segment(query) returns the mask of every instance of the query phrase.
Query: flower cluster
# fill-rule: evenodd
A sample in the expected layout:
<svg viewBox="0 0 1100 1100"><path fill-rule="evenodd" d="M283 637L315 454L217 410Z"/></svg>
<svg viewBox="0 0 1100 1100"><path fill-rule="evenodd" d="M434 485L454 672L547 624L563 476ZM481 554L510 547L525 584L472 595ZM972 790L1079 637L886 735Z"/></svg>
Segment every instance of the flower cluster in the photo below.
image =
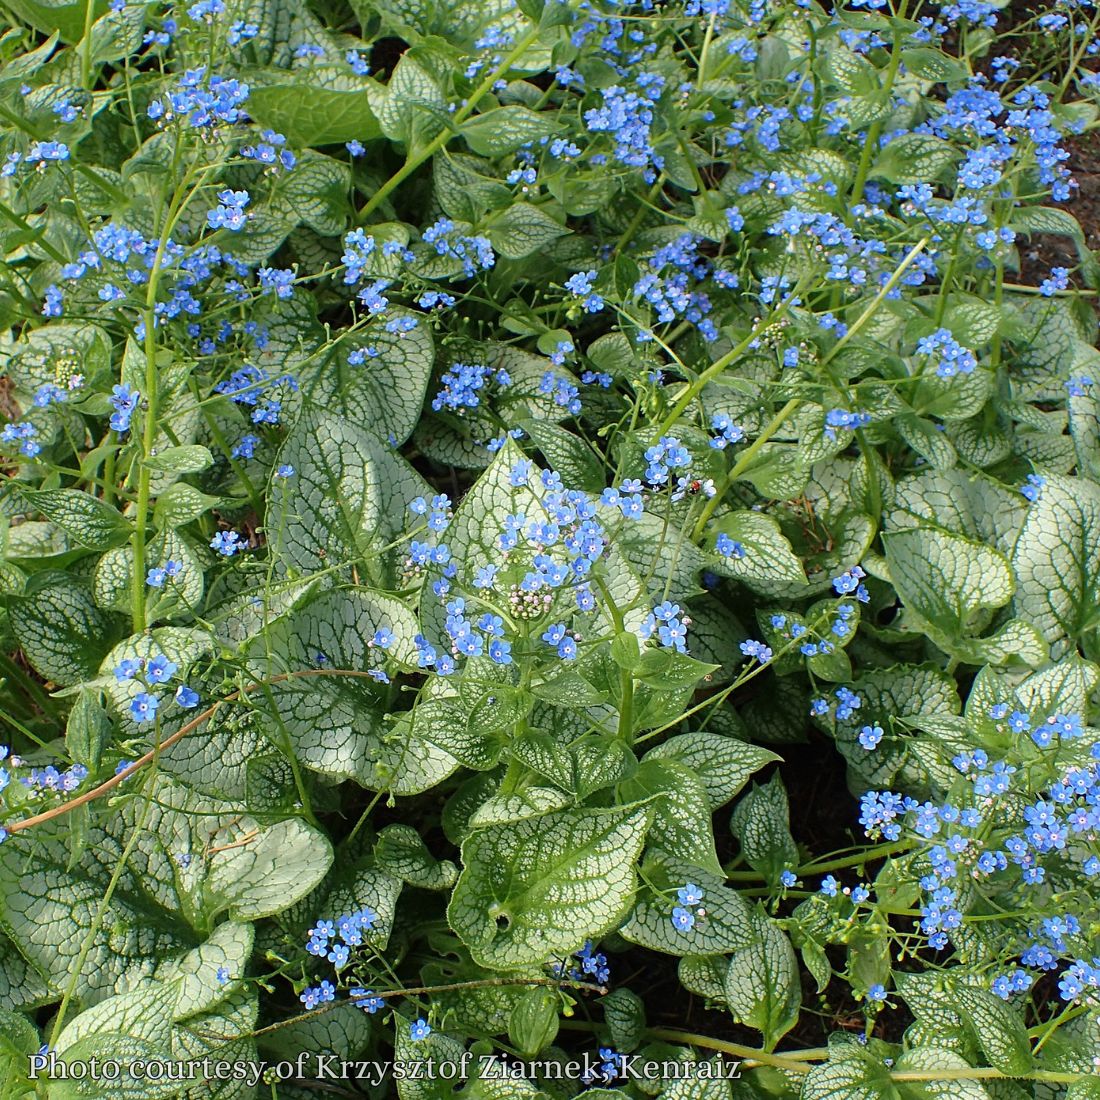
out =
<svg viewBox="0 0 1100 1100"><path fill-rule="evenodd" d="M154 723L163 699L154 690L170 683L178 671L179 665L160 652L145 658L134 657L121 660L114 670L115 681L120 684L134 684L139 689L130 696L128 708L131 717L138 726ZM179 683L173 697L176 704L182 709L192 709L198 705L200 697L196 691L184 683Z"/></svg>
<svg viewBox="0 0 1100 1100"><path fill-rule="evenodd" d="M458 232L454 222L447 218L441 218L424 230L422 235L425 242L433 246L437 254L460 262L463 274L467 278L473 278L478 272L488 270L494 266L496 257L489 239L479 235L469 236Z"/></svg>
<svg viewBox="0 0 1100 1100"><path fill-rule="evenodd" d="M352 948L360 946L365 942L363 934L373 928L377 921L377 914L367 906L334 920L318 920L307 934L307 950L310 954L327 959L339 971L347 965Z"/></svg>
<svg viewBox="0 0 1100 1100"><path fill-rule="evenodd" d="M1037 755L1029 769L995 759L983 748L957 753L952 764L964 781L945 802L923 801L886 791L871 791L863 796L861 821L869 837L883 836L892 842L908 834L922 851L925 869L919 880L922 893L920 929L933 949L946 949L952 933L964 926L968 909L984 897L990 899L1051 883L1068 887L1073 872L1083 881L1100 877L1100 858L1093 849L1100 836L1100 745L1092 746L1089 764L1056 767L1058 746L1080 741L1086 729L1079 715L1056 713L1036 722L1025 708L1002 701L988 708L988 718L994 739L1028 737ZM1025 912L1017 922L1004 921L998 929L1003 952L1018 955L1019 967L991 978L992 991L1006 999L1029 990L1040 973L1062 969L1059 990L1064 1000L1077 1003L1098 987L1096 962L1073 954L1089 942L1076 915L1062 911L1045 916L1031 925ZM1044 771L1053 777L1037 788L1028 784Z"/></svg>
<svg viewBox="0 0 1100 1100"><path fill-rule="evenodd" d="M493 384L500 387L507 387L512 382L508 372L502 368L491 368L482 364L453 363L441 378L441 387L432 400L432 407L435 411L448 410L454 412L477 408L482 404L483 393L488 385Z"/></svg>
<svg viewBox="0 0 1100 1100"><path fill-rule="evenodd" d="M971 374L978 364L974 353L957 342L947 328L940 328L931 334L920 339L917 344L916 350L918 355L925 356L935 363L936 374L942 378L951 378L961 374Z"/></svg>
<svg viewBox="0 0 1100 1100"><path fill-rule="evenodd" d="M705 910L698 908L705 895L705 891L701 888L690 882L677 890L677 898L680 904L674 907L670 918L673 926L677 931L689 931L695 926L697 919L705 916Z"/></svg>

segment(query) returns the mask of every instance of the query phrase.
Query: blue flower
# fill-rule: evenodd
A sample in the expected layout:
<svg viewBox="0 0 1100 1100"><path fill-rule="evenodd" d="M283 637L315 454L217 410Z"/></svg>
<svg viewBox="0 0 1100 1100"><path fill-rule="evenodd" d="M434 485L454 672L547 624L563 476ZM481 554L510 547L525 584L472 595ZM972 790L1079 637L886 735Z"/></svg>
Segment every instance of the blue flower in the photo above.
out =
<svg viewBox="0 0 1100 1100"><path fill-rule="evenodd" d="M695 915L687 909L679 906L673 909L671 916L671 921L674 928L678 931L688 931L694 927L696 920Z"/></svg>
<svg viewBox="0 0 1100 1100"><path fill-rule="evenodd" d="M1041 282L1039 289L1041 294L1046 297L1053 297L1057 292L1067 290L1069 271L1064 267L1053 267L1049 276Z"/></svg>
<svg viewBox="0 0 1100 1100"><path fill-rule="evenodd" d="M45 290L43 307L41 311L43 316L50 318L61 317L63 310L63 294L60 288L55 285L51 285Z"/></svg>
<svg viewBox="0 0 1100 1100"><path fill-rule="evenodd" d="M564 287L578 298L582 298L585 311L589 313L595 313L601 311L604 307L604 299L592 289L597 275L595 269L583 272L578 272L565 281Z"/></svg>
<svg viewBox="0 0 1100 1100"><path fill-rule="evenodd" d="M869 751L875 749L884 736L884 732L881 726L877 724L873 726L869 725L862 726L858 736L859 744L865 749Z"/></svg>
<svg viewBox="0 0 1100 1100"><path fill-rule="evenodd" d="M1035 473L1030 473L1027 477L1025 484L1021 487L1020 492L1028 501L1033 503L1038 500L1041 492L1046 483L1045 478Z"/></svg>
<svg viewBox="0 0 1100 1100"><path fill-rule="evenodd" d="M140 725L154 722L159 704L159 699L149 693L143 691L134 696L130 703L129 709L134 720Z"/></svg>
<svg viewBox="0 0 1100 1100"><path fill-rule="evenodd" d="M372 991L361 987L354 987L349 990L349 996L358 1007L369 1014L374 1014L384 1007L384 1000Z"/></svg>
<svg viewBox="0 0 1100 1100"><path fill-rule="evenodd" d="M705 891L700 887L692 883L687 883L677 890L677 898L683 906L698 905L703 899L705 895Z"/></svg>
<svg viewBox="0 0 1100 1100"><path fill-rule="evenodd" d="M225 229L235 232L242 230L248 218L243 209L251 201L248 192L225 189L218 194L219 205L210 210L207 215L207 225L213 229Z"/></svg>
<svg viewBox="0 0 1100 1100"><path fill-rule="evenodd" d="M936 374L942 378L950 378L960 374L971 374L978 364L973 352L957 343L948 329L940 328L933 333L920 339L916 349L918 354L934 358L936 362Z"/></svg>
<svg viewBox="0 0 1100 1100"><path fill-rule="evenodd" d="M127 384L115 384L112 391L111 404L114 410L110 418L110 427L120 433L129 430L133 414L140 400L140 393L132 388Z"/></svg>
<svg viewBox="0 0 1100 1100"><path fill-rule="evenodd" d="M128 681L134 678L141 672L142 664L140 660L132 658L125 658L115 667L114 672L116 681L120 683Z"/></svg>
<svg viewBox="0 0 1100 1100"><path fill-rule="evenodd" d="M146 679L150 683L166 683L176 671L178 666L163 654L159 654L146 661L145 670Z"/></svg>
<svg viewBox="0 0 1100 1100"><path fill-rule="evenodd" d="M229 530L230 531L219 531L209 542L210 547L225 557L232 557L246 545L237 532Z"/></svg>
<svg viewBox="0 0 1100 1100"><path fill-rule="evenodd" d="M181 684L177 689L174 697L177 704L184 709L192 709L197 706L200 700L199 694L188 686Z"/></svg>
<svg viewBox="0 0 1100 1100"><path fill-rule="evenodd" d="M427 1038L431 1033L431 1028L425 1019L420 1018L410 1024L410 1039L414 1041L421 1041Z"/></svg>

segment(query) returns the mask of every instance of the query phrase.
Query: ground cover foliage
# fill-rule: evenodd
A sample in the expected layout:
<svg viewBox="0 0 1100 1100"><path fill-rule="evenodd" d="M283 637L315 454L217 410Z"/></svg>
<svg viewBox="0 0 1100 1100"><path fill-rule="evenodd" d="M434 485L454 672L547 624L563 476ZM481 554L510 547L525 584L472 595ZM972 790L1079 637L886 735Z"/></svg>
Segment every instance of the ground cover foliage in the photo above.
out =
<svg viewBox="0 0 1100 1100"><path fill-rule="evenodd" d="M1100 740L1100 379L1093 310L1098 267L1073 209L1072 151L1097 125L1097 12L1089 2L1007 11L989 1L819 4L813 0L486 0L199 0L181 5L13 0L0 46L0 297L2 370L0 904L0 1054L6 1096L248 1096L587 1097L1088 1100L1100 1096ZM77 1081L28 1075L38 1050L60 1062L305 1059L303 1079ZM468 1061L463 1079L320 1080L312 1053L406 1065ZM477 1057L496 1053L540 1061L530 1079L500 1079ZM686 1079L638 1077L631 1056L682 1063ZM811 788L828 824L799 829ZM589 1065L565 1081L546 1067L588 1054ZM711 1080L721 1060L743 1062L739 1081Z"/></svg>

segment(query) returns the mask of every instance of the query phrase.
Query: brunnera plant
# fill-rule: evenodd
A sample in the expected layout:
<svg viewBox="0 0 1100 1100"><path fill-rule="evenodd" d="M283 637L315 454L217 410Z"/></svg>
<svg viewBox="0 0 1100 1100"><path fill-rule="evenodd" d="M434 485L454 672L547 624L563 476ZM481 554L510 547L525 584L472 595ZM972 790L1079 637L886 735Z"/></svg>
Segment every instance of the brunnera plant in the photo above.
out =
<svg viewBox="0 0 1100 1100"><path fill-rule="evenodd" d="M1100 1062L1100 602L1100 361L1093 308L1100 269L1073 214L1072 152L1098 127L1098 9L1072 0L1011 15L998 2L757 0L406 2L8 0L0 51L1 436L0 1055L6 1096L311 1096L312 1078L67 1081L30 1071L29 1055L199 1065L311 1057L470 1064L462 1080L396 1079L401 1100L454 1096L705 1098L1091 1100ZM846 778L826 790L828 830L806 817L804 777L830 756ZM492 1054L532 1061L528 1076L493 1076ZM635 1074L638 1059L682 1064L683 1079ZM721 1079L719 1058L741 1062L740 1079ZM585 1074L553 1073L583 1052ZM355 1096L392 1087L341 1082Z"/></svg>

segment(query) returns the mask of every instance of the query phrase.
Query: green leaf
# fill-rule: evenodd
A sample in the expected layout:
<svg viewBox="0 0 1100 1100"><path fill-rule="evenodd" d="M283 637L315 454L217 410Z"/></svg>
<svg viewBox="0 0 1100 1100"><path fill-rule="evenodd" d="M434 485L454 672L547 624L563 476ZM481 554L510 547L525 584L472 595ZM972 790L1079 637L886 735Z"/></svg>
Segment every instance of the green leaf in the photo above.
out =
<svg viewBox="0 0 1100 1100"><path fill-rule="evenodd" d="M1011 599L1014 589L1014 578L1008 560L997 550L959 535L932 528L914 527L886 535L884 539L891 580L904 604L950 637L962 636L981 624L974 617L982 611L1001 607Z"/></svg>
<svg viewBox="0 0 1100 1100"><path fill-rule="evenodd" d="M26 1090L22 1095L32 1095L33 1088L27 1080L30 1056L38 1052L41 1046L41 1038L37 1028L22 1014L0 1008L0 1071L4 1076L5 1085L12 1095L21 1095L17 1090L16 1082Z"/></svg>
<svg viewBox="0 0 1100 1100"><path fill-rule="evenodd" d="M381 136L379 124L371 109L369 89L377 82L353 75L347 67L317 64L307 70L291 73L281 70L269 70L250 75L249 114L264 127L283 133L292 147L333 144L356 140L366 143Z"/></svg>
<svg viewBox="0 0 1100 1100"><path fill-rule="evenodd" d="M9 613L12 628L27 659L40 675L64 686L93 678L102 660L117 636L115 620L96 606L86 583L70 575L52 572L38 575L34 591L11 602Z"/></svg>
<svg viewBox="0 0 1100 1100"><path fill-rule="evenodd" d="M619 787L621 801L628 802L654 798L654 812L647 839L649 844L677 858L717 873L721 873L721 866L716 853L710 806L704 785L688 766L671 760L654 759L642 763Z"/></svg>
<svg viewBox="0 0 1100 1100"><path fill-rule="evenodd" d="M549 112L538 113L522 106L515 105L495 108L473 117L462 124L459 131L473 152L482 156L495 157L513 152L521 146L559 132L562 126Z"/></svg>
<svg viewBox="0 0 1100 1100"><path fill-rule="evenodd" d="M380 831L374 847L374 855L377 866L388 873L412 885L428 889L450 889L457 876L457 869L449 860L436 860L428 850L420 836L410 825L394 824L385 827Z"/></svg>
<svg viewBox="0 0 1100 1100"><path fill-rule="evenodd" d="M645 1036L646 1018L644 1001L628 987L618 987L601 1000L605 1020L611 1033L612 1044L617 1051L630 1052L640 1045Z"/></svg>
<svg viewBox="0 0 1100 1100"><path fill-rule="evenodd" d="M158 984L177 989L176 1014L179 1019L210 1010L246 984L244 980L254 941L254 926L250 923L228 920L217 926L206 941L187 953L164 961L157 966L154 976ZM218 972L223 966L230 976L225 982L218 979Z"/></svg>
<svg viewBox="0 0 1100 1100"><path fill-rule="evenodd" d="M175 446L163 449L143 460L143 465L156 472L176 474L199 473L213 464L213 456L207 447L199 445L187 445L185 446Z"/></svg>
<svg viewBox="0 0 1100 1100"><path fill-rule="evenodd" d="M316 405L343 418L349 423L367 427L380 438L394 441L395 446L406 441L419 421L434 361L435 350L430 328L418 314L394 309L388 312L387 317L415 317L420 321L411 331L402 333L371 332L368 345L378 353L359 366L348 364L349 348L337 345L314 365L307 365L300 373L301 390Z"/></svg>
<svg viewBox="0 0 1100 1100"><path fill-rule="evenodd" d="M347 165L331 157L309 150L300 155L293 170L277 177L277 184L266 205L272 212L283 212L291 224L303 224L322 236L335 236L343 232L349 211L348 192L351 180L351 172Z"/></svg>
<svg viewBox="0 0 1100 1100"><path fill-rule="evenodd" d="M167 1053L178 996L175 984L156 983L110 997L72 1018L58 1037L55 1048L60 1056L76 1043L106 1033L112 1033L143 1041L153 1048Z"/></svg>
<svg viewBox="0 0 1100 1100"><path fill-rule="evenodd" d="M566 486L597 493L601 491L605 483L603 466L599 457L586 442L566 429L540 419L529 418L521 421L519 425L544 455L549 466L560 473Z"/></svg>
<svg viewBox="0 0 1100 1100"><path fill-rule="evenodd" d="M510 1041L527 1057L532 1057L545 1049L557 1036L559 1025L558 1014L561 1002L559 996L553 991L543 988L533 988L525 991L513 1007L509 1019L508 1033Z"/></svg>
<svg viewBox="0 0 1100 1100"><path fill-rule="evenodd" d="M905 443L937 470L948 471L955 467L958 457L954 447L936 422L922 418L910 413L895 416L894 424Z"/></svg>
<svg viewBox="0 0 1100 1100"><path fill-rule="evenodd" d="M801 1004L801 991L797 958L789 939L774 920L758 912L753 921L754 935L751 943L735 952L731 958L725 981L725 998L734 1019L763 1033L765 1049L772 1050L780 1039L797 1021Z"/></svg>
<svg viewBox="0 0 1100 1100"><path fill-rule="evenodd" d="M728 557L712 554L708 567L714 572L741 581L754 591L763 595L785 595L791 586L806 585L806 577L801 563L787 538L781 533L778 523L772 517L748 510L725 516L713 525L713 538L719 533L724 533L744 547L744 557Z"/></svg>
<svg viewBox="0 0 1100 1100"><path fill-rule="evenodd" d="M959 470L946 471L928 471L902 478L896 485L895 508L889 516L891 527L925 526L931 524L996 547L1003 553L1010 555L1027 510L1026 501L1017 493L1011 492L993 479Z"/></svg>
<svg viewBox="0 0 1100 1100"><path fill-rule="evenodd" d="M752 912L747 902L734 890L726 886L724 875L715 875L677 858L659 853L648 853L644 865L646 884L640 888L631 915L619 931L625 940L668 954L684 956L695 955L705 956L731 952L751 942L753 938ZM672 909L676 904L675 891L690 880L705 891L703 905L706 915L697 917L693 927L685 931L677 929L671 922Z"/></svg>
<svg viewBox="0 0 1100 1100"><path fill-rule="evenodd" d="M184 526L221 503L220 498L208 495L185 483L175 483L158 497L154 508L153 519L159 528Z"/></svg>
<svg viewBox="0 0 1100 1100"><path fill-rule="evenodd" d="M685 765L700 778L713 811L732 800L741 790L752 774L768 763L780 759L776 754L760 747L712 731L702 730L674 736L648 752L643 760L665 759L674 760Z"/></svg>
<svg viewBox="0 0 1100 1100"><path fill-rule="evenodd" d="M358 562L370 580L392 584L396 573L396 554L382 561L377 552L404 531L406 504L417 496L432 495L429 486L405 462L377 438L346 420L320 412L306 411L293 428L279 451L276 465L287 463L296 469L296 477L284 479L283 491L272 494L266 523L273 551L284 569L293 568L304 574L332 566L350 567Z"/></svg>
<svg viewBox="0 0 1100 1100"><path fill-rule="evenodd" d="M381 17L383 26L408 42L416 43L426 38L434 37L461 47L471 47L487 26L498 26L510 32L523 25L515 6L508 0L486 0L474 6L459 0L354 0L352 6L362 24L367 27L374 18Z"/></svg>
<svg viewBox="0 0 1100 1100"><path fill-rule="evenodd" d="M213 861L206 886L211 904L218 908L224 907L233 920L253 920L279 912L323 877L333 858L331 847L323 835L297 818L290 818L258 831L256 836L222 853L226 858Z"/></svg>
<svg viewBox="0 0 1100 1100"><path fill-rule="evenodd" d="M451 926L469 947L475 962L493 969L511 969L540 964L555 955L567 955L589 938L596 939L618 923L634 889L635 866L650 819L649 807L625 807L607 811L570 810L474 833L462 845L463 868L448 909Z"/></svg>
<svg viewBox="0 0 1100 1100"><path fill-rule="evenodd" d="M373 83L369 85L370 105L385 136L412 149L427 144L448 125L445 96L439 77L444 70L434 52L414 47L402 54L386 87Z"/></svg>
<svg viewBox="0 0 1100 1100"><path fill-rule="evenodd" d="M23 488L19 493L32 508L65 532L73 543L94 550L103 550L125 541L129 534L130 524L114 507L88 493L71 489L37 490Z"/></svg>
<svg viewBox="0 0 1100 1100"><path fill-rule="evenodd" d="M1029 1038L1023 1021L1010 1005L986 990L958 984L953 990L952 1005L959 1011L970 1026L990 1064L1009 1077L1022 1076L1031 1070L1033 1063Z"/></svg>
<svg viewBox="0 0 1100 1100"><path fill-rule="evenodd" d="M664 691L694 686L717 669L717 665L704 663L684 654L665 648L645 648L631 670L635 679L655 689Z"/></svg>
<svg viewBox="0 0 1100 1100"><path fill-rule="evenodd" d="M1100 604L1100 486L1081 478L1051 477L1029 509L1012 557L1017 580L1016 611L1039 629L1057 657L1076 641L1088 656L1100 656L1096 630L1100 623L1097 609Z"/></svg>
<svg viewBox="0 0 1100 1100"><path fill-rule="evenodd" d="M899 1094L890 1081L888 1070L869 1062L859 1061L831 1061L814 1067L803 1077L798 1100L897 1100Z"/></svg>
<svg viewBox="0 0 1100 1100"><path fill-rule="evenodd" d="M280 1028L275 1032L259 1038L274 1062L292 1057L302 1051L308 1051L321 1056L334 1054L339 1059L353 1060L365 1049L372 1032L370 1017L359 1007L349 1000L342 1003L325 1006L330 1010L321 1015L308 1016L291 1021L280 1021Z"/></svg>
<svg viewBox="0 0 1100 1100"><path fill-rule="evenodd" d="M82 689L73 705L66 722L65 741L66 747L73 760L83 764L91 770L97 769L103 748L109 743L112 728L109 716L101 704L97 693L88 689Z"/></svg>
<svg viewBox="0 0 1100 1100"><path fill-rule="evenodd" d="M55 992L48 987L45 976L19 952L7 934L0 932L0 1007L3 1011L37 1008L55 999Z"/></svg>
<svg viewBox="0 0 1100 1100"><path fill-rule="evenodd" d="M731 817L731 829L740 842L743 855L750 866L765 873L770 881L777 881L782 870L798 865L798 852L790 833L788 797L781 778L778 773L765 784L754 784L751 790L738 802Z"/></svg>
<svg viewBox="0 0 1100 1100"><path fill-rule="evenodd" d="M353 779L364 786L384 788L387 780L384 774L389 732L384 717L389 703L385 686L363 673L416 664L417 621L403 602L362 588L323 592L275 622L247 648L256 677L271 678L286 670L317 669L321 674L288 678L253 696L253 702L267 714L276 731L285 730L298 760L306 767L334 780ZM370 645L375 634L382 627L394 634L393 644L386 650ZM329 670L349 670L360 675L324 675Z"/></svg>
<svg viewBox="0 0 1100 1100"><path fill-rule="evenodd" d="M872 754L859 745L857 732L864 724L879 725L891 735L896 727L921 729L933 722L948 720L960 712L961 707L956 681L941 669L927 665L899 665L867 672L851 685L864 703L849 719L836 723L835 735L837 744L852 769L853 783L863 787L889 786L907 759L905 745L889 735ZM927 783L927 778L922 770L915 770L911 777L913 783Z"/></svg>
<svg viewBox="0 0 1100 1100"><path fill-rule="evenodd" d="M162 776L149 791L151 803L140 797L119 802L102 826L92 826L79 853L70 852L70 833L63 819L34 828L32 860L25 840L17 835L0 847L0 920L28 961L44 976L51 990L59 994L73 978L73 965L89 937L91 946L74 988L78 1001L89 1004L113 993L126 972L145 971L205 942L218 916L226 913L234 920L249 920L279 912L310 891L332 863L332 849L323 835L297 818L262 825L235 804L200 796ZM184 960L170 972L181 980L181 994L207 1004L211 971L191 982L187 975L196 973L195 963ZM239 928L223 930L203 957L245 958ZM144 823L107 904L107 886L139 820Z"/></svg>
<svg viewBox="0 0 1100 1100"><path fill-rule="evenodd" d="M944 324L958 341L969 347L979 347L989 342L996 336L1002 322L1002 310L996 305L976 297L956 293L949 298L949 306L944 315Z"/></svg>
<svg viewBox="0 0 1100 1100"><path fill-rule="evenodd" d="M82 40L87 8L81 0L17 0L9 6L19 18L45 34L57 33L65 43L75 43ZM107 9L106 3L101 0L94 0L93 11L96 16L102 15Z"/></svg>
<svg viewBox="0 0 1100 1100"><path fill-rule="evenodd" d="M965 66L956 58L952 57L940 50L929 47L920 47L902 50L902 59L907 69L917 77L935 83L945 83L966 80L969 74Z"/></svg>
<svg viewBox="0 0 1100 1100"><path fill-rule="evenodd" d="M568 229L541 207L526 202L517 202L505 209L500 215L493 218L488 227L488 236L495 250L507 259L520 259L537 252L554 240L568 233Z"/></svg>
<svg viewBox="0 0 1100 1100"><path fill-rule="evenodd" d="M871 178L883 178L895 184L913 184L937 181L949 167L958 160L958 155L948 142L931 135L914 133L903 133L889 143L875 161L870 174Z"/></svg>
<svg viewBox="0 0 1100 1100"><path fill-rule="evenodd" d="M371 866L369 860L364 859L352 864L344 863L337 867L331 879L326 881L315 893L302 901L293 912L280 918L285 925L304 930L320 916L334 921L344 914L352 913L367 906L376 914L376 920L370 929L364 932L365 942L379 952L384 951L393 932L395 912L402 885L399 880L386 872Z"/></svg>

